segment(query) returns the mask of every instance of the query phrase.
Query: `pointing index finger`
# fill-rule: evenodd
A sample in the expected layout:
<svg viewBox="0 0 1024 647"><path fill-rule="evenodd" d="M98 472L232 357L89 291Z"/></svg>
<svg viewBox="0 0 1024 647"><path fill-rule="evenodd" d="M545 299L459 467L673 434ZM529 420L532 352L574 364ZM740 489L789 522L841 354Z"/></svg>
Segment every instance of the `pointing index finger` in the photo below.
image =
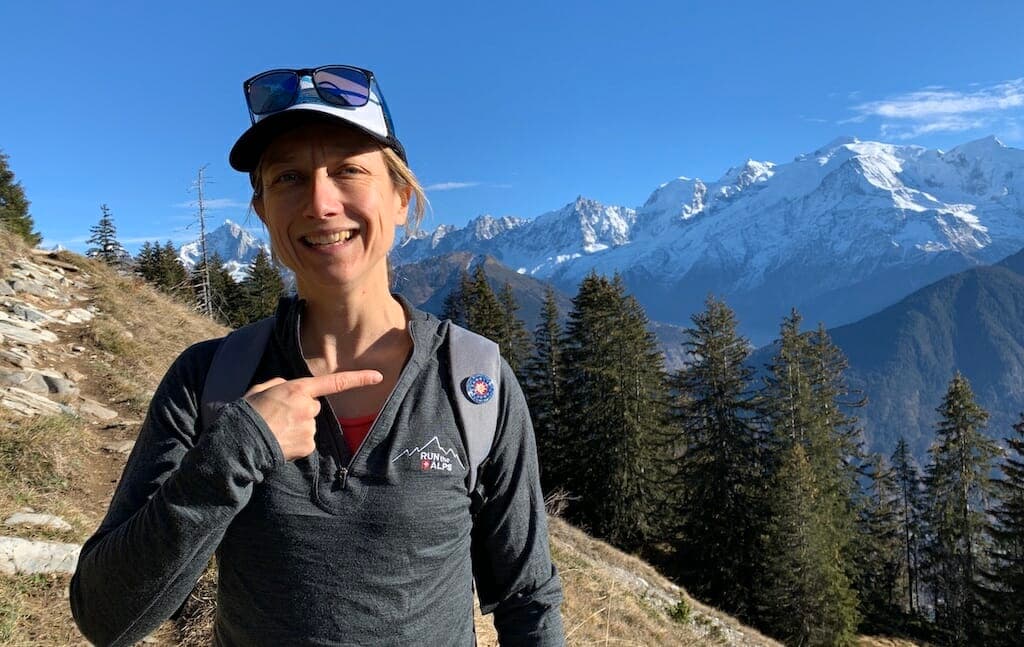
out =
<svg viewBox="0 0 1024 647"><path fill-rule="evenodd" d="M341 371L329 374L299 379L305 392L311 397L321 397L348 390L380 383L384 378L378 370L355 370L353 371Z"/></svg>

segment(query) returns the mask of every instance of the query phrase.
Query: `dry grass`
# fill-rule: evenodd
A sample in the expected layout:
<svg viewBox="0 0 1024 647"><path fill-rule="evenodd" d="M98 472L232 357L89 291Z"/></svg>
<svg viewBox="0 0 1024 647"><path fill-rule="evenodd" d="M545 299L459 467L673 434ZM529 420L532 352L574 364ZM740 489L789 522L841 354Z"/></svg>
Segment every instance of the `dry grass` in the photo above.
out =
<svg viewBox="0 0 1024 647"><path fill-rule="evenodd" d="M181 647L206 647L211 643L212 629L215 618L216 608L216 569L212 563L204 572L199 581L187 600L180 615L173 623L178 642Z"/></svg>
<svg viewBox="0 0 1024 647"><path fill-rule="evenodd" d="M0 577L0 644L17 646L58 645L89 645L75 628L66 597L69 576L53 575L37 575L17 577Z"/></svg>
<svg viewBox="0 0 1024 647"><path fill-rule="evenodd" d="M922 642L917 642L902 638L882 637L875 637L861 636L858 641L858 647L930 647L930 643Z"/></svg>
<svg viewBox="0 0 1024 647"><path fill-rule="evenodd" d="M86 447L91 444L91 435L81 419L71 416L51 416L27 419L0 410L0 520L26 507L39 512L61 516L75 528L72 532L37 529L5 529L5 534L13 534L29 539L43 539L59 541L80 541L93 525L93 520L79 510L72 495L76 490L76 475L82 471L86 461Z"/></svg>
<svg viewBox="0 0 1024 647"><path fill-rule="evenodd" d="M614 644L619 645L707 645L733 643L756 645L774 645L778 643L741 624L733 618L694 600L644 562L591 537L557 518L551 518L550 529L552 552L561 574L565 595L563 611L568 645Z"/></svg>
<svg viewBox="0 0 1024 647"><path fill-rule="evenodd" d="M25 538L64 542L80 542L92 530L94 520L76 506L76 476L85 466L85 449L82 441L88 434L80 419L69 416L42 417L33 419L17 417L0 410L0 520L25 507L30 507L36 511L60 516L72 525L72 531L60 531L35 528L3 528L3 534ZM84 642L74 626L66 599L68 576L46 575L12 577L0 575L0 645L70 645Z"/></svg>
<svg viewBox="0 0 1024 647"><path fill-rule="evenodd" d="M15 259L29 257L31 248L23 240L16 236L12 235L0 226L0 262L6 264Z"/></svg>
<svg viewBox="0 0 1024 647"><path fill-rule="evenodd" d="M92 364L85 372L99 379L100 393L106 401L119 404L138 417L144 414L153 390L175 357L188 346L199 341L225 335L228 329L197 314L185 304L177 302L135 277L121 274L103 263L65 252L60 259L81 267L92 287L91 296L100 313L82 335L80 342L96 350L91 354Z"/></svg>

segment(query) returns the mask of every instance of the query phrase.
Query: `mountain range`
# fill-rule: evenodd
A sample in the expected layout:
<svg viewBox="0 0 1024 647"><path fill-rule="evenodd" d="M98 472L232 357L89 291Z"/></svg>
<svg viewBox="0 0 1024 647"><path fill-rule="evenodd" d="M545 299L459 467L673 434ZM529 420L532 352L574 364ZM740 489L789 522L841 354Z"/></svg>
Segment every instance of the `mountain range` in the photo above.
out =
<svg viewBox="0 0 1024 647"><path fill-rule="evenodd" d="M1024 247L1024 152L989 137L944 151L842 138L784 164L749 160L712 182L682 177L663 183L640 207L608 206L584 197L533 219L481 216L461 228L446 225L407 237L391 253L397 266L457 250L489 255L520 273L547 280L571 294L586 272L619 273L653 319L685 325L709 292L726 298L736 310L744 333L758 345L770 341L785 313L797 306L811 322L823 321L831 326L852 322L886 307L919 288L956 271L996 261Z"/></svg>

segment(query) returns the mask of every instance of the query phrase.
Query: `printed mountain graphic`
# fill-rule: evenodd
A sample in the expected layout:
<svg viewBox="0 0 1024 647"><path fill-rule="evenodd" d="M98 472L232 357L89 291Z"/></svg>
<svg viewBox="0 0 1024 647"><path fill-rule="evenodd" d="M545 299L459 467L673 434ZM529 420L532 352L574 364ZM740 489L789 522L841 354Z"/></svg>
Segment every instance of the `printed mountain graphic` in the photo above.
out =
<svg viewBox="0 0 1024 647"><path fill-rule="evenodd" d="M438 453L453 457L458 463L460 467L465 467L458 454L454 449L445 449L440 444L438 436L434 436L432 439L422 446L404 450L391 459L392 463L404 457L412 456L416 456L422 452L428 451L428 449L431 445L436 446Z"/></svg>

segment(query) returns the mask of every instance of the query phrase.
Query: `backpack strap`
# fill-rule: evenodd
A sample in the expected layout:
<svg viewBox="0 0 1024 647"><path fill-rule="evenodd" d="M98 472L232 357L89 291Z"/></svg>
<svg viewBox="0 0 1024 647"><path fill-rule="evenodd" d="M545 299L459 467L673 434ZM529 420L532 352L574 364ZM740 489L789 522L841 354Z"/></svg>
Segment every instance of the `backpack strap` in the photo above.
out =
<svg viewBox="0 0 1024 647"><path fill-rule="evenodd" d="M495 342L452 323L449 327L448 343L451 374L455 388L456 407L467 452L469 473L467 483L473 503L470 508L475 512L485 500L480 480L480 474L488 461L496 433L499 414L499 394L501 369L499 347Z"/></svg>
<svg viewBox="0 0 1024 647"><path fill-rule="evenodd" d="M200 411L201 430L205 431L215 421L223 407L243 396L258 367L275 325L275 317L271 316L247 325L228 334L217 349L207 374L202 396Z"/></svg>

